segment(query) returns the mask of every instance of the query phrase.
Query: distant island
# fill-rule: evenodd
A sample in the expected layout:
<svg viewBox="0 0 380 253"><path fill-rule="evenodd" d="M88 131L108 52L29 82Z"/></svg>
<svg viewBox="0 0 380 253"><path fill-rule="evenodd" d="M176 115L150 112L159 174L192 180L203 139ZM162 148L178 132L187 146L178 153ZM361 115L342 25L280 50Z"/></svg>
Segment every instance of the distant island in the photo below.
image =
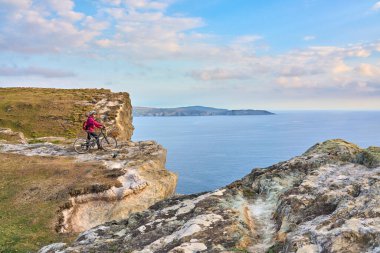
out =
<svg viewBox="0 0 380 253"><path fill-rule="evenodd" d="M214 108L210 107L198 106L187 106L189 107L167 108L162 108L140 107L133 107L133 116L138 117L150 116L153 117L176 116L215 116L226 115L230 116L243 115L273 115L274 113L264 110L254 110L250 109L242 110L233 110Z"/></svg>

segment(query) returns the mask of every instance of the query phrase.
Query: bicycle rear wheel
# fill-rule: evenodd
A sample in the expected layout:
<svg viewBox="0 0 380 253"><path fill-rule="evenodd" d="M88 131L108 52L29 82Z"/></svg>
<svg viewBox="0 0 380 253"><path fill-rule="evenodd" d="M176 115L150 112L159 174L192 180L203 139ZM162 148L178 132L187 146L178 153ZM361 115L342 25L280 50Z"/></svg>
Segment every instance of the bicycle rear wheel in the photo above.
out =
<svg viewBox="0 0 380 253"><path fill-rule="evenodd" d="M87 153L89 151L90 147L88 141L87 143L87 139L83 138L78 138L74 143L74 149L77 153L82 154Z"/></svg>
<svg viewBox="0 0 380 253"><path fill-rule="evenodd" d="M115 138L111 136L105 136L105 137L101 139L101 145L104 150L109 150L115 148L117 148L117 142Z"/></svg>

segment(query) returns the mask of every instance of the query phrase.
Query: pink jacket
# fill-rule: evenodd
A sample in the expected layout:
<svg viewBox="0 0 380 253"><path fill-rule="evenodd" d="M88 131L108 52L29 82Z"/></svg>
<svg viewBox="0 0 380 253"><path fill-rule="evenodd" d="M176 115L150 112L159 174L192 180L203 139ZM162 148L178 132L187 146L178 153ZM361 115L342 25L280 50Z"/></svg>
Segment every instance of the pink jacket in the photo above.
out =
<svg viewBox="0 0 380 253"><path fill-rule="evenodd" d="M86 131L91 132L91 133L94 132L95 128L100 128L104 126L98 122L94 119L94 116L89 116L87 120L85 125L86 127Z"/></svg>

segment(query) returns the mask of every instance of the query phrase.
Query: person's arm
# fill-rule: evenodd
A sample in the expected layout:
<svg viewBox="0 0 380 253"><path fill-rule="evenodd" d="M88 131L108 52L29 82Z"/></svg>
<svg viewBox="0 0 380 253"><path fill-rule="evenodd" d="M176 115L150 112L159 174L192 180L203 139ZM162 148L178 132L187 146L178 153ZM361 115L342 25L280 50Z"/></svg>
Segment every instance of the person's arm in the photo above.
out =
<svg viewBox="0 0 380 253"><path fill-rule="evenodd" d="M94 125L98 128L102 128L103 126L103 125L95 120L93 120Z"/></svg>

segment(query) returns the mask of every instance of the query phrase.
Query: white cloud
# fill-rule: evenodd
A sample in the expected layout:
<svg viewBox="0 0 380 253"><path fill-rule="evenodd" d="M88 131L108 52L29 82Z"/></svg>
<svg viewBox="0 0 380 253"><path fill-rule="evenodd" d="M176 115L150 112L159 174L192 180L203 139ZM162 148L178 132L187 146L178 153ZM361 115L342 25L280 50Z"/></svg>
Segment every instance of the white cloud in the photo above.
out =
<svg viewBox="0 0 380 253"><path fill-rule="evenodd" d="M47 0L47 4L49 4L53 11L57 13L60 16L64 18L66 18L73 21L77 21L83 18L85 15L82 13L77 12L73 11L74 5L75 5L73 1L74 0L64 0L66 1L58 0Z"/></svg>
<svg viewBox="0 0 380 253"><path fill-rule="evenodd" d="M342 60L338 60L332 68L332 73L335 74L340 74L345 73L351 71L351 68Z"/></svg>
<svg viewBox="0 0 380 253"><path fill-rule="evenodd" d="M116 5L116 6L121 4L122 2L122 0L102 0L102 2L111 4L112 5Z"/></svg>
<svg viewBox="0 0 380 253"><path fill-rule="evenodd" d="M376 10L374 11L380 10L380 1L376 2L378 3L374 3L376 4L372 6L372 10Z"/></svg>
<svg viewBox="0 0 380 253"><path fill-rule="evenodd" d="M236 38L233 43L234 44L247 44L255 42L259 40L263 39L262 36L256 35L244 35L246 36L241 36Z"/></svg>
<svg viewBox="0 0 380 253"><path fill-rule="evenodd" d="M0 6L11 8L20 8L24 9L29 7L32 3L32 0L0 0Z"/></svg>
<svg viewBox="0 0 380 253"><path fill-rule="evenodd" d="M294 76L292 77L280 77L276 79L276 83L285 88L300 88L306 86L302 79L298 76ZM309 84L308 86L310 86Z"/></svg>
<svg viewBox="0 0 380 253"><path fill-rule="evenodd" d="M312 35L308 35L304 37L303 40L306 41L311 41L316 39L316 37Z"/></svg>
<svg viewBox="0 0 380 253"><path fill-rule="evenodd" d="M243 68L238 68L234 69L215 69L203 71L194 71L190 73L190 76L196 79L197 79L205 81L214 80L223 80L236 79L234 80L241 79L248 79L252 76L251 75L250 73L246 73Z"/></svg>
<svg viewBox="0 0 380 253"><path fill-rule="evenodd" d="M30 0L0 0L0 51L11 51L26 55L59 53L64 54L71 53L95 56L97 57L125 59L128 63L143 64L147 65L165 62L179 62L189 65L180 71L188 77L210 83L215 80L226 85L230 80L241 81L262 80L270 87L289 89L311 89L339 87L356 87L369 89L380 77L379 67L369 62L375 51L380 51L380 42L341 46L318 46L295 50L279 55L268 55L256 54L265 41L260 35L251 34L235 37L222 44L227 38L216 35L202 33L196 30L206 24L202 18L182 15L169 15L166 11L170 4L171 0L102 0L97 13L91 16L75 11L74 0L41 0L32 4ZM0 74L10 76L32 75L46 77L69 77L72 73L36 68L3 68ZM303 38L310 41L316 38L312 34Z"/></svg>
<svg viewBox="0 0 380 253"><path fill-rule="evenodd" d="M47 68L39 67L25 67L27 68L14 67L0 66L0 76L41 76L47 78L61 78L72 77L76 75L74 73L60 70Z"/></svg>
<svg viewBox="0 0 380 253"><path fill-rule="evenodd" d="M367 77L380 77L380 67L375 66L370 64L364 63L361 64L354 69L361 75Z"/></svg>
<svg viewBox="0 0 380 253"><path fill-rule="evenodd" d="M4 0L0 0L0 51L11 51L25 54L46 53L68 52L74 49L82 48L88 46L91 41L100 34L102 29L105 29L105 25L101 25L82 13L74 11L74 2L71 0L62 1L58 0L44 0L31 4L31 1L23 0L12 1Z"/></svg>
<svg viewBox="0 0 380 253"><path fill-rule="evenodd" d="M142 9L150 9L163 10L167 8L170 3L169 1L160 1L142 0L125 0L126 5L131 8Z"/></svg>
<svg viewBox="0 0 380 253"><path fill-rule="evenodd" d="M297 50L286 53L282 55L266 56L247 55L242 53L230 50L219 55L221 59L229 59L229 61L215 61L214 69L207 67L202 69L194 70L190 76L198 80L210 81L215 80L223 81L244 79L257 80L266 80L267 85L271 85L271 81L284 89L307 89L318 90L338 88L341 89L355 89L359 92L368 92L369 88L373 89L374 85L380 77L380 71L376 66L366 63L366 59L376 51L376 43L365 43L354 45L348 45L344 47L311 47L301 50Z"/></svg>

